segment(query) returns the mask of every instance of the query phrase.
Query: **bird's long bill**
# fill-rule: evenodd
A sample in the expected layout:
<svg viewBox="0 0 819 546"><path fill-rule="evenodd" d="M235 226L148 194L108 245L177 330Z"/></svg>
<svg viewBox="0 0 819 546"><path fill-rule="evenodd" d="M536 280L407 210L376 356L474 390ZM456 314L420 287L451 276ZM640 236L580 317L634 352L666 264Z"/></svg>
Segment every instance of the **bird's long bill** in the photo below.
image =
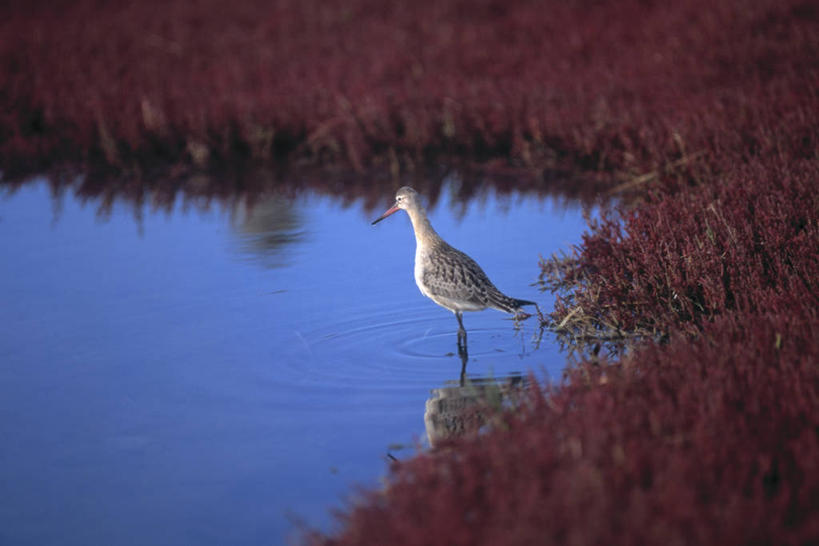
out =
<svg viewBox="0 0 819 546"><path fill-rule="evenodd" d="M398 206L393 206L386 211L378 218L372 222L372 225L374 225L392 214L400 210Z"/></svg>

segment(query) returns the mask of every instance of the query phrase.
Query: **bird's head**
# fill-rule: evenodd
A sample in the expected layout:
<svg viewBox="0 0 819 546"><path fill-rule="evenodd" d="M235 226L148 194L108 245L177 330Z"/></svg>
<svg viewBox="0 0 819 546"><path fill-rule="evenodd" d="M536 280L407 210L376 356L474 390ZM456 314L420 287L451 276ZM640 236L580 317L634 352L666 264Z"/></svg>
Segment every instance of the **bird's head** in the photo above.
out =
<svg viewBox="0 0 819 546"><path fill-rule="evenodd" d="M378 218L372 222L373 225L377 223L401 209L406 210L418 206L419 200L418 194L415 190L408 186L401 187L396 194L395 203Z"/></svg>

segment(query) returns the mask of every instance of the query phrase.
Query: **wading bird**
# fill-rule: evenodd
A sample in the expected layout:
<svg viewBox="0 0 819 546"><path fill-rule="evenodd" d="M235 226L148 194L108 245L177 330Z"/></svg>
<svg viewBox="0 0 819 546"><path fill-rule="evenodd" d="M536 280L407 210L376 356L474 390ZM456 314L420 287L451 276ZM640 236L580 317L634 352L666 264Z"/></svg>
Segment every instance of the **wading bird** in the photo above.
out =
<svg viewBox="0 0 819 546"><path fill-rule="evenodd" d="M458 349L466 351L466 332L463 325L462 316L464 311L477 311L492 308L518 316L523 305L537 305L533 302L509 297L498 290L481 268L472 258L448 244L434 230L420 201L419 194L412 188L405 186L398 190L394 205L373 222L373 225L402 209L408 213L413 227L416 240L414 275L419 291L437 304L453 312L458 320Z"/></svg>

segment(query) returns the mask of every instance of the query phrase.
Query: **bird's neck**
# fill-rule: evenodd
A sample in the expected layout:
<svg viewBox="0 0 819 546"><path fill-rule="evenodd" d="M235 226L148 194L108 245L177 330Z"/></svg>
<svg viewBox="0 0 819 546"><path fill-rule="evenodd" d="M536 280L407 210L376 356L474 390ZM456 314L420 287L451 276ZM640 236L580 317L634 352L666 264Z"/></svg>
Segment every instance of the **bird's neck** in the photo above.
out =
<svg viewBox="0 0 819 546"><path fill-rule="evenodd" d="M411 220L415 235L417 245L422 246L430 246L441 240L433 228L423 209L416 208L406 210Z"/></svg>

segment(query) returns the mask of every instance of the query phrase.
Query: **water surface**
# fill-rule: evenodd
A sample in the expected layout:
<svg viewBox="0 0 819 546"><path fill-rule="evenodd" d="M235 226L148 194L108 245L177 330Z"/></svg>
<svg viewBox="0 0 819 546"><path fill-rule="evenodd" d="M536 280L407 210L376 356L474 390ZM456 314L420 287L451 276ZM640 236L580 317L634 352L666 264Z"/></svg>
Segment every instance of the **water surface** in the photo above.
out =
<svg viewBox="0 0 819 546"><path fill-rule="evenodd" d="M462 383L454 316L420 295L413 279L414 238L404 212L371 227L370 221L381 212L341 205L336 199L307 193L294 200L271 196L251 208L202 207L180 199L170 212L120 203L102 215L97 202L83 202L68 193L55 202L45 183L35 182L0 200L0 282L4 288L0 312L0 497L0 544L234 544L279 543L298 532L294 522L331 529L330 509L354 492L354 485L378 487L388 453L402 459L427 442L425 412ZM577 243L584 226L579 209L564 209L547 200L523 196L499 197L490 192L467 204L453 202L446 195L429 216L441 236L476 259L503 292L550 307L551 299L534 288L538 257ZM558 378L565 361L548 335L536 349L534 319L517 328L505 314L490 310L463 317L470 338L466 380L516 385L530 370Z"/></svg>

